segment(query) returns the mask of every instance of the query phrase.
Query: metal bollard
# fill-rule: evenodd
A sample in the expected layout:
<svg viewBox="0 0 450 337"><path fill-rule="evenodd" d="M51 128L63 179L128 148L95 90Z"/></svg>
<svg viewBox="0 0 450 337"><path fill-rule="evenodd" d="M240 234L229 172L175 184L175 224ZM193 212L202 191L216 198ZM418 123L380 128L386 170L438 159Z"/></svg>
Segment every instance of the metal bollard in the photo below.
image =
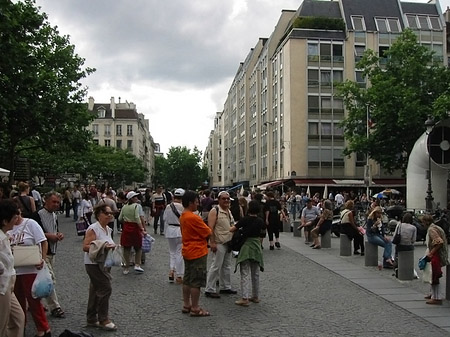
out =
<svg viewBox="0 0 450 337"><path fill-rule="evenodd" d="M410 250L412 251L399 251L398 254L398 279L401 280L413 280L414 278L414 250Z"/></svg>
<svg viewBox="0 0 450 337"><path fill-rule="evenodd" d="M321 248L331 248L331 230L327 230L321 237Z"/></svg>
<svg viewBox="0 0 450 337"><path fill-rule="evenodd" d="M340 237L340 256L351 256L352 252L351 241L347 236L346 234L341 234Z"/></svg>
<svg viewBox="0 0 450 337"><path fill-rule="evenodd" d="M378 264L378 246L367 241L365 241L365 266L377 266Z"/></svg>
<svg viewBox="0 0 450 337"><path fill-rule="evenodd" d="M298 220L294 221L293 228L293 236L296 237L300 237L302 236L301 231L302 230L297 229L300 225L301 224L300 221L296 221Z"/></svg>

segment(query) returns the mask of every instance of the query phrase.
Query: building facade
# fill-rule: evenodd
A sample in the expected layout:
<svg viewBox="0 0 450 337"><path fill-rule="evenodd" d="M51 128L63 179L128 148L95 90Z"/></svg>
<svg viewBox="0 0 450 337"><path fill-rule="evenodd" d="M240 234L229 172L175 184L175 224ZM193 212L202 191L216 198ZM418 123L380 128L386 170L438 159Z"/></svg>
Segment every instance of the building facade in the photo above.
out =
<svg viewBox="0 0 450 337"><path fill-rule="evenodd" d="M149 120L145 118L143 114L137 112L136 104L129 102L121 103L119 98L118 104L112 96L109 103L95 103L94 98L89 96L88 109L97 116L91 123L90 128L93 134L93 138L95 143L102 146L119 148L133 153L137 158L141 159L148 170L146 181L140 182L150 186L155 172L155 162L154 160L155 152L159 150L159 145L154 142L149 130Z"/></svg>
<svg viewBox="0 0 450 337"><path fill-rule="evenodd" d="M304 0L297 11L284 10L269 39L260 39L239 66L225 102L223 111L217 113L207 149L212 186L225 187L241 184L252 186L293 178L300 184L314 184L314 180L323 185L324 179L352 181L363 186L365 176L370 182L383 181L383 185L405 184L400 182L400 174L392 175L386 173L373 161L366 162L365 154L356 154L349 157L344 156L345 140L339 124L346 116L342 99L337 97L335 85L348 79L357 82L362 87L369 85L356 65L366 49L372 49L380 55L396 40L405 28L411 28L416 34L420 43L436 52L435 57L447 65L447 54L445 22L439 3L411 3L394 0L352 0L324 1ZM297 28L301 19L322 21L326 28L316 29Z"/></svg>

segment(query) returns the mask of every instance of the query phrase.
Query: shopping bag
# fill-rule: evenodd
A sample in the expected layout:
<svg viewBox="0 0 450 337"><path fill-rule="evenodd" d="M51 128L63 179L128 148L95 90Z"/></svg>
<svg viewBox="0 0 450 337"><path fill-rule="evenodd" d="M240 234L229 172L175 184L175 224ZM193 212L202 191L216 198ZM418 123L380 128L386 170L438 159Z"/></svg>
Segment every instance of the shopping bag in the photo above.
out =
<svg viewBox="0 0 450 337"><path fill-rule="evenodd" d="M431 285L432 279L432 274L431 263L426 263L425 268L423 270L422 279L424 283L430 283Z"/></svg>
<svg viewBox="0 0 450 337"><path fill-rule="evenodd" d="M76 225L77 235L80 236L84 236L88 227L88 224L86 220L82 217L77 220Z"/></svg>
<svg viewBox="0 0 450 337"><path fill-rule="evenodd" d="M147 234L143 236L142 243L142 252L144 253L148 253L151 251L153 243L154 243L155 239L151 236L148 234Z"/></svg>
<svg viewBox="0 0 450 337"><path fill-rule="evenodd" d="M121 246L117 246L114 248L109 249L105 260L104 265L106 267L121 266L123 258L122 248Z"/></svg>
<svg viewBox="0 0 450 337"><path fill-rule="evenodd" d="M54 285L52 280L51 275L45 262L43 268L39 270L35 279L32 286L31 293L33 298L44 298L49 296L54 289Z"/></svg>

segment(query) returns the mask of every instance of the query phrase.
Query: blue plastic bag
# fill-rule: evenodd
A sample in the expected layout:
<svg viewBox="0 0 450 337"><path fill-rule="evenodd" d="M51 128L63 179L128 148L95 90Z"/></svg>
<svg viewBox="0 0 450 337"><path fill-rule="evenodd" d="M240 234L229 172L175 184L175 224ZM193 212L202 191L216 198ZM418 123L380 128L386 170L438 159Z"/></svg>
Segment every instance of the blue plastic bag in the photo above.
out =
<svg viewBox="0 0 450 337"><path fill-rule="evenodd" d="M44 298L49 296L54 289L54 285L52 280L51 275L45 262L43 268L39 270L35 279L32 286L31 293L33 298Z"/></svg>
<svg viewBox="0 0 450 337"><path fill-rule="evenodd" d="M426 265L429 261L429 258L427 256L423 256L423 257L419 259L418 264L418 266L420 270L424 270L426 266Z"/></svg>

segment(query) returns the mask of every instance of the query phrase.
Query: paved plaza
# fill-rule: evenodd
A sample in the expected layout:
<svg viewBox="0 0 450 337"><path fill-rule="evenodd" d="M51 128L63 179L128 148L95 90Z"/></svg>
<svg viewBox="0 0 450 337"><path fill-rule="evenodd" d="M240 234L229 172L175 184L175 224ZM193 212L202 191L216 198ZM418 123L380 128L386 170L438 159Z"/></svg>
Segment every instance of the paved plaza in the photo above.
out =
<svg viewBox="0 0 450 337"><path fill-rule="evenodd" d="M211 312L211 317L191 317L181 313L182 303L181 286L168 282L168 243L163 236L157 235L153 251L147 255L144 274L122 275L120 268L113 268L113 292L110 303L110 316L119 328L115 333L85 327L86 321L85 315L89 281L83 265L82 238L76 236L74 220L59 215L60 229L67 237L59 244L56 265L57 283L56 288L62 306L66 313L66 319L49 318L53 336L58 336L65 329L90 332L95 336L296 336L450 336L450 305L446 300L443 306L426 306L423 296L428 287L419 280L400 282L392 276L393 270L379 270L375 267L364 267L364 256L339 257L339 239L332 238L332 249L313 250L303 243L303 238L293 237L292 233L281 233L281 250L269 251L267 240L264 249L265 272L260 274L261 302L247 307L239 307L233 303L240 295L224 295L219 299L206 298L202 295L200 300L202 307ZM34 325L29 316L25 337L34 337ZM239 290L240 276L238 272L232 275L233 288ZM421 256L425 248L417 243L416 255ZM117 243L119 238L115 232L114 238Z"/></svg>

